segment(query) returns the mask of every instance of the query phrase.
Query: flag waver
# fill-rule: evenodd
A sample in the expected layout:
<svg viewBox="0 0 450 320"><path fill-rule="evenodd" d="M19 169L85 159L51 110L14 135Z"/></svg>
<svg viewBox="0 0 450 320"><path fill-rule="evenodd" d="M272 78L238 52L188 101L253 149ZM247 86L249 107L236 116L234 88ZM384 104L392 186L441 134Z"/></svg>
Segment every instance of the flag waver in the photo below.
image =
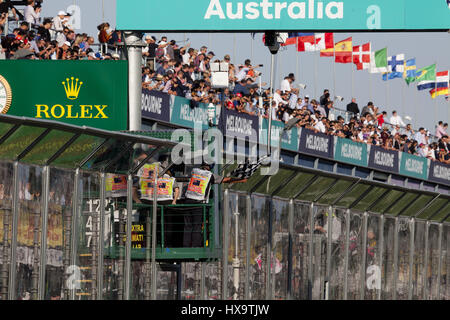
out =
<svg viewBox="0 0 450 320"><path fill-rule="evenodd" d="M436 73L436 81L435 88L431 90L430 91L431 96L433 99L437 97L438 96L444 95L448 95L449 93L449 70L441 72Z"/></svg>
<svg viewBox="0 0 450 320"><path fill-rule="evenodd" d="M371 53L371 61L369 71L371 73L384 73L388 72L388 71L388 70L387 48L386 48L379 50L374 53Z"/></svg>
<svg viewBox="0 0 450 320"><path fill-rule="evenodd" d="M436 77L436 64L434 64L427 67L417 70L416 82L417 81L419 82L417 88L419 90L431 89L435 87Z"/></svg>
<svg viewBox="0 0 450 320"><path fill-rule="evenodd" d="M371 43L369 43L359 46L354 46L353 49L353 62L356 66L358 71L359 70L369 69L371 60Z"/></svg>

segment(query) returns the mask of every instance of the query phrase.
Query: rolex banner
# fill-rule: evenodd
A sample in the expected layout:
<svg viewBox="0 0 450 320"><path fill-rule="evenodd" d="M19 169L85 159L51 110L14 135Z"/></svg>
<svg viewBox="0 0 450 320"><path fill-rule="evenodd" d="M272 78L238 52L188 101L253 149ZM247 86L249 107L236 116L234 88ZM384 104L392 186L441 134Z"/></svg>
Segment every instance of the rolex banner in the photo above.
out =
<svg viewBox="0 0 450 320"><path fill-rule="evenodd" d="M126 61L42 61L20 60L0 60L0 113L16 116L22 116L46 120L53 120L75 125L115 131L127 129L127 88L128 69Z"/></svg>

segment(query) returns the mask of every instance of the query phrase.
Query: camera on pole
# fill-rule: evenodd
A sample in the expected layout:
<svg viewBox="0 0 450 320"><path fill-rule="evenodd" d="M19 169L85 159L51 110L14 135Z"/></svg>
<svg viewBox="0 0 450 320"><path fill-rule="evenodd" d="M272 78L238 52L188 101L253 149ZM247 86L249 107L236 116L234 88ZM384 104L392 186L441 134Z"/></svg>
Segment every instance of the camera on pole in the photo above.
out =
<svg viewBox="0 0 450 320"><path fill-rule="evenodd" d="M285 43L288 37L288 33L280 33L272 31L268 32L265 32L265 38L264 40L265 44L273 55L277 54L280 47L280 44Z"/></svg>

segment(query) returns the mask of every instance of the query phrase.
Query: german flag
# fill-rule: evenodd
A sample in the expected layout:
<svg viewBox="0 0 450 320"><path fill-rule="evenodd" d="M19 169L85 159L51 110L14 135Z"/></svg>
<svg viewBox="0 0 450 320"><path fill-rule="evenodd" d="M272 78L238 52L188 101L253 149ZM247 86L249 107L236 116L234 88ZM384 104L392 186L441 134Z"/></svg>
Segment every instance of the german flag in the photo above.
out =
<svg viewBox="0 0 450 320"><path fill-rule="evenodd" d="M352 37L350 37L335 44L334 48L331 49L321 50L320 55L322 57L331 57L335 56L335 62L338 63L351 63L352 61L353 46L352 43Z"/></svg>

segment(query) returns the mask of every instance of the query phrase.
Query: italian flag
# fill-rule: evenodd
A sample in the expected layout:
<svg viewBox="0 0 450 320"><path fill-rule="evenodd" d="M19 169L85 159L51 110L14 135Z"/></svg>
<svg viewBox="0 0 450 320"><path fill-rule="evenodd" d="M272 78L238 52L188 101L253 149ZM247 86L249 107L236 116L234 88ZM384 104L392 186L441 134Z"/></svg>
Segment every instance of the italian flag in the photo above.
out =
<svg viewBox="0 0 450 320"><path fill-rule="evenodd" d="M386 48L379 50L374 53L372 51L371 55L371 59L369 71L371 73L387 73L388 69L387 48Z"/></svg>

